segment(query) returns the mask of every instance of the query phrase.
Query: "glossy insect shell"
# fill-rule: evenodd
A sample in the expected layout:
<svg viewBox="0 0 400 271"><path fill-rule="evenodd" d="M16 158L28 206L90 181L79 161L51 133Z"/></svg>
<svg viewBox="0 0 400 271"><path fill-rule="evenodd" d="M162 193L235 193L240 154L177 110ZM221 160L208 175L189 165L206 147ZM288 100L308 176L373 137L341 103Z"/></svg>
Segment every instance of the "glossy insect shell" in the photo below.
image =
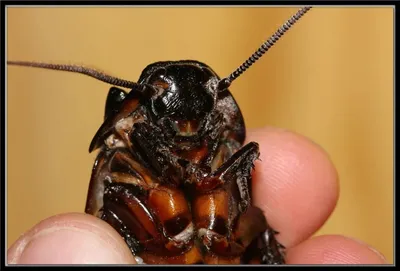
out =
<svg viewBox="0 0 400 271"><path fill-rule="evenodd" d="M233 135L239 144L243 144L245 137L245 126L243 117L235 100L228 89L218 93L210 86L205 84L212 79L216 82L221 78L207 65L198 61L190 60L184 60L180 61L168 61L158 62L148 65L143 71L138 81L139 84L148 84L153 85L164 91L165 86L169 90L155 99L141 99L141 103L148 108L154 121L158 121L162 118L169 120L171 125L179 129L188 129L185 121L197 122L202 120L204 116L210 113L215 103L221 108L225 122L232 127ZM90 152L99 147L107 135L111 127L110 120L114 121L119 108L127 95L124 91L112 88L109 93L106 103L105 114L105 122L96 134L91 144ZM128 94L128 98L135 98L137 94L135 89Z"/></svg>
<svg viewBox="0 0 400 271"><path fill-rule="evenodd" d="M269 227L261 210L251 205L251 169L259 154L257 143L252 142L242 147L245 137L245 127L240 109L228 89L216 90L219 78L213 70L205 64L197 61L178 61L156 62L146 67L138 80L139 84L128 93L115 87L111 88L106 102L104 122L94 136L89 151L101 148L93 168L85 211L101 218L114 227L124 239L134 255L141 256L146 263L161 264L173 263L182 264L207 263L284 263L280 245L274 238L275 232Z"/></svg>

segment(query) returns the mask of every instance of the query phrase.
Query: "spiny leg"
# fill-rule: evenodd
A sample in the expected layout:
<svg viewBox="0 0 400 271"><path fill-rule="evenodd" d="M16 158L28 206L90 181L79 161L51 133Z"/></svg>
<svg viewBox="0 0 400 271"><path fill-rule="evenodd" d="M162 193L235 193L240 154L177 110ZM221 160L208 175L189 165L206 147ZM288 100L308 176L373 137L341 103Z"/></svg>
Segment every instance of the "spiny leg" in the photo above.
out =
<svg viewBox="0 0 400 271"><path fill-rule="evenodd" d="M192 235L194 230L190 220L182 221L186 218L184 214L175 214L175 217L170 217L172 211L168 209L170 202L178 207L177 202L179 200L176 195L165 189L153 189L146 195L147 200L140 199L143 195L136 197L131 194L133 190L130 184L118 183L114 183L109 185L106 189L104 200L104 209L102 218L116 228L131 249L134 255L139 255L147 264L152 261L160 263L163 258L165 262L184 263L195 263L201 261L201 256L199 252L193 245ZM174 198L169 200L169 202L165 202L165 197Z"/></svg>
<svg viewBox="0 0 400 271"><path fill-rule="evenodd" d="M196 226L198 229L198 236L206 250L205 263L241 263L241 257L251 242L267 229L266 220L261 210L255 206L251 206L243 213L235 212L232 199L230 197L229 192L223 189L218 189L209 193L197 196L193 203L194 217Z"/></svg>
<svg viewBox="0 0 400 271"><path fill-rule="evenodd" d="M148 214L144 208L141 208L140 201L134 194L143 193L138 187L132 186L126 188L127 184L121 184L113 183L106 187L104 195L101 219L110 224L122 237L131 250L133 255L138 255L143 249L143 243L150 239L159 238L155 223L152 217Z"/></svg>
<svg viewBox="0 0 400 271"><path fill-rule="evenodd" d="M259 145L255 142L250 142L235 153L217 169L213 172L206 176L200 174L195 168L189 172L189 177L190 181L200 193L205 193L213 190L226 184L235 184L240 195L240 205L243 212L248 207L250 202L249 187L251 184L251 171L254 166L254 161L259 157Z"/></svg>
<svg viewBox="0 0 400 271"><path fill-rule="evenodd" d="M251 171L254 166L254 161L259 157L259 149L258 144L254 142L250 142L235 153L218 168L212 173L202 179L193 179L197 190L199 193L193 203L196 224L199 229L199 236L205 245L214 257L205 257L205 261L213 262L217 258L229 258L240 257L252 243L255 240L259 240L258 248L260 253L259 261L263 263L284 263L283 257L280 251L281 246L274 237L275 233L268 224L262 211L258 208L251 205ZM213 211L208 215L201 212L201 207L208 204L214 207L208 209ZM261 236L267 236L269 239L261 239ZM247 259L241 259L243 262Z"/></svg>
<svg viewBox="0 0 400 271"><path fill-rule="evenodd" d="M184 177L184 170L177 157L172 154L162 136L162 131L154 125L144 122L142 123L135 123L131 136L131 140L133 144L142 157L157 174L161 179L173 185L178 186Z"/></svg>
<svg viewBox="0 0 400 271"><path fill-rule="evenodd" d="M277 241L275 235L279 233L274 230L268 225L268 227L266 231L259 237L259 244L258 246L261 252L261 263L264 264L284 264L285 262L284 256L284 251L285 247Z"/></svg>
<svg viewBox="0 0 400 271"><path fill-rule="evenodd" d="M194 249L193 238L194 230L188 204L182 191L161 185L153 174L140 163L134 159L125 148L102 151L94 167L90 189L87 211L100 217L114 227L124 239L134 254L150 261L163 258L174 263L195 263L203 260L197 248Z"/></svg>
<svg viewBox="0 0 400 271"><path fill-rule="evenodd" d="M104 147L99 153L95 161L92 171L88 192L85 212L97 216L102 216L99 212L103 204L103 197L106 183L117 182L128 183L143 187L147 187L154 186L158 181L156 177L146 168L134 159L126 149L122 148L118 148L109 150Z"/></svg>
<svg viewBox="0 0 400 271"><path fill-rule="evenodd" d="M202 178L199 175L192 175L192 183L195 187L195 198L192 204L198 235L209 252L217 255L221 257L234 257L239 258L244 251L246 242L236 242L241 239L236 237L233 231L241 217L246 217L246 212L250 204L250 197L248 189L248 184L251 180L251 171L255 159L257 159L259 152L257 143L251 142L242 148L232 156L216 170L212 173ZM250 226L254 232L259 233L265 229L263 227L256 232L257 226L263 226L259 224L250 225L251 216L243 219L249 222L247 226ZM239 236L245 238L244 233ZM191 172L195 174L199 173Z"/></svg>
<svg viewBox="0 0 400 271"><path fill-rule="evenodd" d="M139 256L147 263L172 263L191 264L201 262L202 258L198 248L194 246L194 242L193 238L194 230L189 211L186 207L187 204L181 191L161 186L145 191L140 187L134 187L130 184L122 183L110 183L106 189L104 199L104 209L102 218L115 227L117 231L121 234L134 254Z"/></svg>

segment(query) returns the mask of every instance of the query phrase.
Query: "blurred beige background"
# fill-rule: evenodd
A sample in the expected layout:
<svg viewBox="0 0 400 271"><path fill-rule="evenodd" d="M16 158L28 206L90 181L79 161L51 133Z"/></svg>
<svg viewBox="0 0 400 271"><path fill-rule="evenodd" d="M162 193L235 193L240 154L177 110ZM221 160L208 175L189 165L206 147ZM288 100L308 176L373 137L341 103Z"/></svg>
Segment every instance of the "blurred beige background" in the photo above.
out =
<svg viewBox="0 0 400 271"><path fill-rule="evenodd" d="M336 165L340 176L341 195L337 208L327 223L317 234L343 234L358 238L382 251L389 261L393 260L393 10L389 8L314 8L288 32L265 57L234 83L231 89L241 107L248 127L279 126L304 134L325 148ZM298 9L293 7L213 8L151 8L140 7L136 8L8 8L7 13L7 57L11 60L31 60L91 65L123 78L135 81L146 64L161 60L195 59L207 63L222 76L228 75L286 20ZM105 99L110 86L82 75L14 66L7 68L8 127L7 232L8 247L26 230L44 218L62 212L83 212L89 179L95 154L88 154L89 143L102 121Z"/></svg>

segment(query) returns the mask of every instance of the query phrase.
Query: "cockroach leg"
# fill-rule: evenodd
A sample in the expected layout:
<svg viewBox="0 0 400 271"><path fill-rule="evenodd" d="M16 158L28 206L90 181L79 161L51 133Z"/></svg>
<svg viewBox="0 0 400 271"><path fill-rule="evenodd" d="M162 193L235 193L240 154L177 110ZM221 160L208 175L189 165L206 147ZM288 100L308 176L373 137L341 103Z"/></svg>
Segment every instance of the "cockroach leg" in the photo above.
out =
<svg viewBox="0 0 400 271"><path fill-rule="evenodd" d="M236 183L241 200L240 205L241 211L245 211L250 203L249 187L251 184L251 172L254 162L259 157L259 145L255 142L250 142L236 152L216 170L207 176L199 176L200 169L193 167L189 173L196 174L194 177L192 174L192 182L199 191L204 193L210 191L227 183L232 182Z"/></svg>
<svg viewBox="0 0 400 271"><path fill-rule="evenodd" d="M259 247L261 254L261 263L264 264L284 264L285 262L284 255L285 257L283 249L285 248L285 247L277 241L275 235L278 233L274 230L268 225L268 227L266 231L260 235L259 242Z"/></svg>
<svg viewBox="0 0 400 271"><path fill-rule="evenodd" d="M103 212L101 218L102 219L114 227L121 235L134 255L136 255L142 251L144 242L159 237L155 222L148 210L144 207L138 196L145 197L145 191L133 185L118 183L112 183L106 186L103 200L104 204L102 208Z"/></svg>
<svg viewBox="0 0 400 271"><path fill-rule="evenodd" d="M101 211L100 209L103 205L103 196L105 189L105 184L113 182L119 182L128 183L136 185L140 185L144 188L151 186L158 182L154 175L140 163L135 160L125 148L110 149L112 150L102 149L99 153L93 167L89 186L85 212L97 216L101 216Z"/></svg>
<svg viewBox="0 0 400 271"><path fill-rule="evenodd" d="M158 175L164 181L176 186L180 185L184 176L184 170L180 163L178 158L172 154L162 136L162 132L156 127L148 123L145 122L141 123L135 123L131 136L131 141L145 161L148 161L149 165Z"/></svg>
<svg viewBox="0 0 400 271"><path fill-rule="evenodd" d="M104 150L100 153L94 168L90 188L91 194L90 198L97 199L96 204L88 204L87 209L112 225L122 236L134 254L143 258L172 257L189 253L185 256L180 256L183 262L200 261L195 251L190 251L193 245L194 227L188 203L182 191L176 188L163 186L151 172L134 158L129 151L124 148L118 148L113 150ZM94 192L103 197L95 197ZM151 251L152 257L145 251Z"/></svg>
<svg viewBox="0 0 400 271"><path fill-rule="evenodd" d="M250 142L235 153L218 168L212 173L202 179L197 174L195 180L200 180L194 184L197 192L193 204L196 226L198 229L198 237L209 252L210 255L204 259L206 263L220 262L222 261L235 262L234 258L243 255L242 262L249 262L253 259L247 256L246 249L252 249L251 243L257 242L257 252L258 262L273 263L280 263L284 260L281 251L281 246L275 239L275 231L269 226L263 213L259 208L251 205L251 171L254 166L254 161L259 157L259 148L258 144L254 142ZM199 174L199 169L193 172ZM212 210L211 212L202 210Z"/></svg>
<svg viewBox="0 0 400 271"><path fill-rule="evenodd" d="M161 186L145 191L142 187L124 183L111 183L105 188L104 199L103 214L101 218L115 227L123 237L135 255L142 257L147 263L146 258L169 257L178 256L189 252L193 246L194 227L191 219L191 215L183 194L180 190L176 190ZM170 206L175 206L180 208L170 208ZM181 260L188 260L185 257ZM140 243L141 247L136 246Z"/></svg>
<svg viewBox="0 0 400 271"><path fill-rule="evenodd" d="M91 214L95 216L99 216L99 211L103 204L104 185L105 179L106 181L106 176L102 176L103 170L102 170L107 164L107 155L106 151L102 150L98 153L92 169L91 177L89 185L87 198L85 210L86 213Z"/></svg>

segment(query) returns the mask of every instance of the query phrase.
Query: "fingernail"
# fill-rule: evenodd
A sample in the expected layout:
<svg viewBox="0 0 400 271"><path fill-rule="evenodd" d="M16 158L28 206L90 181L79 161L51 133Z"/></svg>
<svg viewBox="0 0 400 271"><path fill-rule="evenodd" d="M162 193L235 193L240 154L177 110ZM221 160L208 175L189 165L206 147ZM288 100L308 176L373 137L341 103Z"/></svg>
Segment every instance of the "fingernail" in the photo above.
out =
<svg viewBox="0 0 400 271"><path fill-rule="evenodd" d="M377 255L382 261L384 263L388 263L388 262L383 254L371 246L364 242L358 239L350 237L346 237L360 244L365 246L366 247L371 251Z"/></svg>
<svg viewBox="0 0 400 271"><path fill-rule="evenodd" d="M388 263L388 262L385 256L380 252L372 247L368 246L368 248L382 259L383 263Z"/></svg>
<svg viewBox="0 0 400 271"><path fill-rule="evenodd" d="M119 256L115 254L110 244L100 239L94 234L84 230L69 228L54 228L52 229L46 229L36 234L26 245L22 252L18 261L19 264L112 264L121 263L121 260Z"/></svg>
<svg viewBox="0 0 400 271"><path fill-rule="evenodd" d="M100 227L98 228L94 225L75 221L66 223L54 223L45 227L36 227L19 240L16 246L11 254L15 254L9 261L9 263L20 264L135 264L134 258L125 244L121 237L106 233L104 229Z"/></svg>

